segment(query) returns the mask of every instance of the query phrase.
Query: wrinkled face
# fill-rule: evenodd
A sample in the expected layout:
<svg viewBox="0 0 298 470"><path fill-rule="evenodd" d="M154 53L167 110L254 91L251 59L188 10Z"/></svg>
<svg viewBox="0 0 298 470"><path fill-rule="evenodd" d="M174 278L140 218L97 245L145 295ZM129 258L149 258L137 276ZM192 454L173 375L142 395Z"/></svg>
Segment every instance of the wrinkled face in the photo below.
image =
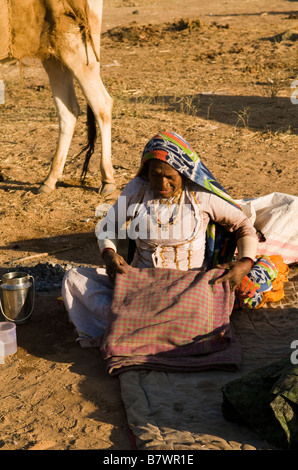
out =
<svg viewBox="0 0 298 470"><path fill-rule="evenodd" d="M149 181L156 197L161 198L170 198L176 194L182 187L182 177L179 172L174 169L168 164L162 161L158 160L152 160L149 162L148 177Z"/></svg>

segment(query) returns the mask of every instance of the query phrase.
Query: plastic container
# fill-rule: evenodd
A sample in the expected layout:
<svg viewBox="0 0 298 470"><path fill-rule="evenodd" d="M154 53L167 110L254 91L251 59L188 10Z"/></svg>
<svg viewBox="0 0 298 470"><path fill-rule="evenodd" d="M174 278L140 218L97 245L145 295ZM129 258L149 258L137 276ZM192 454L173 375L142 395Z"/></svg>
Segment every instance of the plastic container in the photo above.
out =
<svg viewBox="0 0 298 470"><path fill-rule="evenodd" d="M14 323L7 321L3 321L5 322L0 322L0 359L7 356L14 354L17 350L16 326Z"/></svg>

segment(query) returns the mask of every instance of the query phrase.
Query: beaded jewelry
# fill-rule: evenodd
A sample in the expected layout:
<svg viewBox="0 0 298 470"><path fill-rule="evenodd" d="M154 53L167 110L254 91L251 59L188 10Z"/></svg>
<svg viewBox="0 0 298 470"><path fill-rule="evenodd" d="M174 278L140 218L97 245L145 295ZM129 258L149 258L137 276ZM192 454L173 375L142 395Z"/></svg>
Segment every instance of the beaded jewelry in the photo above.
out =
<svg viewBox="0 0 298 470"><path fill-rule="evenodd" d="M156 201L158 200L154 200L153 205L153 210L154 211L150 210L150 216L154 224L156 225L163 230L163 229L167 229L170 226L176 224L178 220L178 216L181 203L182 192L181 188L178 193L174 196L172 198L166 199L158 199L159 207L163 205L169 206L174 206L173 211L173 212L170 217L168 222L165 223L160 220L160 218L157 213L156 206Z"/></svg>

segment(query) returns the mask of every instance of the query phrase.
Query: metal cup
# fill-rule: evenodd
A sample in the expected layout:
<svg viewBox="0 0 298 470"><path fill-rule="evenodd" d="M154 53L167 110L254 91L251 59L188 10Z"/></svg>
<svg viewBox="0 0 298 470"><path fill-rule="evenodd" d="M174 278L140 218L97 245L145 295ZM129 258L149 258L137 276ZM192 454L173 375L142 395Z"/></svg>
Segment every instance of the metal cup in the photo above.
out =
<svg viewBox="0 0 298 470"><path fill-rule="evenodd" d="M35 285L33 276L22 272L9 272L3 276L0 286L2 293L2 303L0 299L0 305L1 311L6 320L19 324L27 322L31 316L34 307L35 297Z"/></svg>

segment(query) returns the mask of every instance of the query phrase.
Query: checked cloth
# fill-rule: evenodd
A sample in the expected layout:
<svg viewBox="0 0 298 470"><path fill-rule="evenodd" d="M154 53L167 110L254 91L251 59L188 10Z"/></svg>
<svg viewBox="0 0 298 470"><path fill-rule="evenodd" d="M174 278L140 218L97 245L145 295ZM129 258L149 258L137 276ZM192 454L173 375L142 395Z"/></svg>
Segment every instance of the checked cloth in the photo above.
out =
<svg viewBox="0 0 298 470"><path fill-rule="evenodd" d="M234 369L239 368L241 361L240 346L234 337L230 323L230 316L234 303L234 294L230 291L228 282L211 285L209 281L220 276L224 270L216 269L205 272L153 268L149 269L132 269L126 274L117 276L115 286L114 295L109 316L109 323L101 345L101 352L107 363L107 369L110 374L116 374L128 368L146 368L166 370L200 370L209 368Z"/></svg>

